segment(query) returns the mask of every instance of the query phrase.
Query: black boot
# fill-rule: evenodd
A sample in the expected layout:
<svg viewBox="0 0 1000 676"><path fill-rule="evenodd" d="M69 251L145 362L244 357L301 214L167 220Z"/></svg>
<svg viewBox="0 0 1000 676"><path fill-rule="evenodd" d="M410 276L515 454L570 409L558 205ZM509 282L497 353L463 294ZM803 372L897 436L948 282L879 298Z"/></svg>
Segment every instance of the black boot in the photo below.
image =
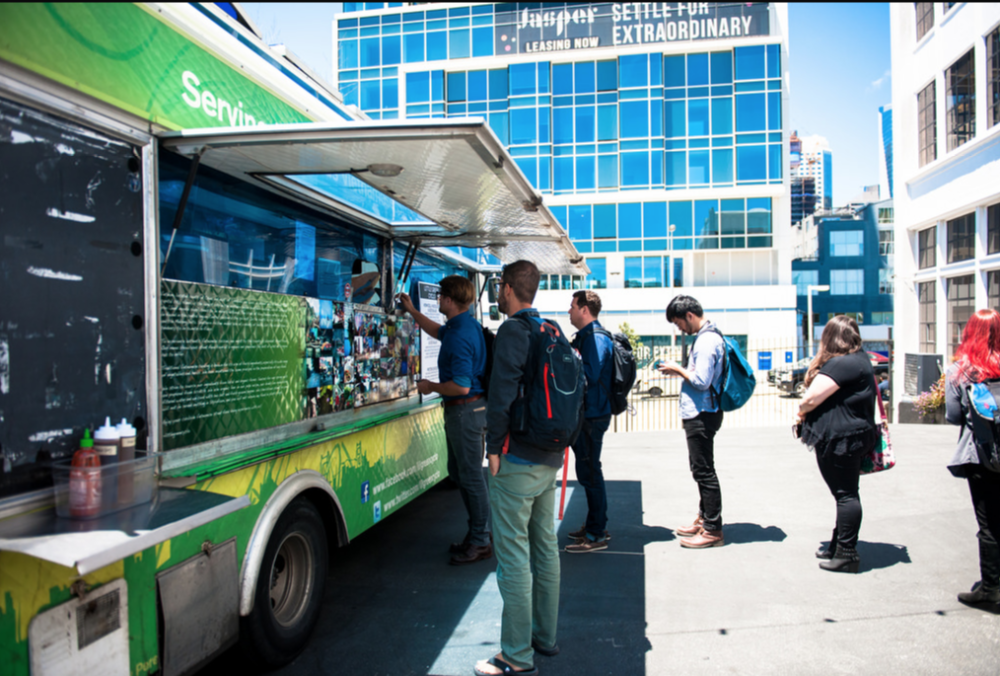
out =
<svg viewBox="0 0 1000 676"><path fill-rule="evenodd" d="M967 605L971 605L996 604L1000 603L1000 588L996 588L988 589L983 587L981 582L977 582L970 592L959 593L957 597L960 602Z"/></svg>
<svg viewBox="0 0 1000 676"><path fill-rule="evenodd" d="M816 552L815 556L819 559L829 560L833 558L834 551L836 547L837 535L837 530L836 527L833 531L828 547L821 546Z"/></svg>
<svg viewBox="0 0 1000 676"><path fill-rule="evenodd" d="M856 550L852 548L847 548L838 544L836 548L836 552L830 561L820 563L819 567L825 570L836 572L844 572L857 573L859 568L860 558Z"/></svg>

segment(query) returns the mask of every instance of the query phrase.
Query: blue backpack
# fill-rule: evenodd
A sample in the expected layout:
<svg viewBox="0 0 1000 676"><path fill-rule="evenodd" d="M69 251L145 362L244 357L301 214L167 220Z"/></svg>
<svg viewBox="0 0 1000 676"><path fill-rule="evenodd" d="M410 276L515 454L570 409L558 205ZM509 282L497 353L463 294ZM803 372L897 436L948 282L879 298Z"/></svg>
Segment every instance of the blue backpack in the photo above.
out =
<svg viewBox="0 0 1000 676"><path fill-rule="evenodd" d="M968 383L966 389L969 399L974 443L982 465L993 472L1000 472L1000 407L997 402L1000 397L1000 380L986 380L979 383Z"/></svg>
<svg viewBox="0 0 1000 676"><path fill-rule="evenodd" d="M721 383L721 393L716 391L714 387L710 388L713 396L720 409L725 412L735 411L745 405L752 395L755 388L756 382L751 366L742 354L735 340L725 336L718 329L713 327L713 331L723 339L725 345L723 372Z"/></svg>
<svg viewBox="0 0 1000 676"><path fill-rule="evenodd" d="M524 315L514 315L529 325L531 339L529 353L518 397L512 406L511 415L510 434L517 441L547 451L561 453L575 442L583 424L586 387L586 379L582 361L577 351L573 349L558 324L552 320Z"/></svg>

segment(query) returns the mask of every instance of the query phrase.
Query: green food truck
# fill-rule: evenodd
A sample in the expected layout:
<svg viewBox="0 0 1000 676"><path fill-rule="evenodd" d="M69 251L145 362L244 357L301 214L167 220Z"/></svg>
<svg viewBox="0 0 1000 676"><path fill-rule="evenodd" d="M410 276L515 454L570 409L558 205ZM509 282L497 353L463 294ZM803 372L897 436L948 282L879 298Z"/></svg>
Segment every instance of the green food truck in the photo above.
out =
<svg viewBox="0 0 1000 676"><path fill-rule="evenodd" d="M369 120L330 91L288 52L267 47L237 7L226 3L152 4L0 4L0 457L0 663L5 674L187 674L239 640L256 663L276 667L299 654L317 620L331 554L445 477L446 451L440 402L420 397L414 385L434 353L412 320L394 307L395 293L454 274L468 275L481 290L502 262L529 257L547 274L586 274L586 268L561 227L482 119Z"/></svg>

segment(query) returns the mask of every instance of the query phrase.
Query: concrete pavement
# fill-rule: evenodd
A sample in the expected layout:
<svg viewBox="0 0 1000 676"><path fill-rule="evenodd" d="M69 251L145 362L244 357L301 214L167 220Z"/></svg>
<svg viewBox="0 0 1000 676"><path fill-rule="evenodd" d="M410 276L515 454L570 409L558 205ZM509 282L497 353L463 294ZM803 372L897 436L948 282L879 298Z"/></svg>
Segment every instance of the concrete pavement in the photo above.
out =
<svg viewBox="0 0 1000 676"><path fill-rule="evenodd" d="M952 478L945 467L957 435L953 426L894 426L891 431L899 465L885 474L862 478L861 572L857 576L820 571L813 551L831 534L835 504L820 476L813 455L791 437L790 426L739 430L724 426L716 441L717 464L723 492L726 547L698 551L681 549L671 529L691 522L697 510L697 492L689 473L682 431L608 435L604 455L612 539L609 550L588 554L562 554L562 592L558 657L535 657L542 674L1000 674L1000 615L964 607L954 597L978 579L976 527L966 482ZM458 568L448 566L447 544L465 534L465 516L457 490L433 490L357 539L332 564L321 621L306 651L280 674L469 675L475 662L498 652L501 603L494 576L495 560ZM561 546L584 519L586 508L583 490L576 490L571 468L566 518L558 526Z"/></svg>

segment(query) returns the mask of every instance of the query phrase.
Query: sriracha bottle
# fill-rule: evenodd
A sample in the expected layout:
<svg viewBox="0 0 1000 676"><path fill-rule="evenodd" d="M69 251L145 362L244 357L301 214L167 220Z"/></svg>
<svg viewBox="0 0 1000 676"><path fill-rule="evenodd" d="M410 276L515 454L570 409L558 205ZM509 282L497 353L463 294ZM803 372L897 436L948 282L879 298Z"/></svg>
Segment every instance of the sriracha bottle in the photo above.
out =
<svg viewBox="0 0 1000 676"><path fill-rule="evenodd" d="M69 486L70 515L75 518L91 518L98 515L101 507L102 491L100 465L100 457L93 447L94 443L89 429L85 429L83 438L80 443L80 447L72 456Z"/></svg>

